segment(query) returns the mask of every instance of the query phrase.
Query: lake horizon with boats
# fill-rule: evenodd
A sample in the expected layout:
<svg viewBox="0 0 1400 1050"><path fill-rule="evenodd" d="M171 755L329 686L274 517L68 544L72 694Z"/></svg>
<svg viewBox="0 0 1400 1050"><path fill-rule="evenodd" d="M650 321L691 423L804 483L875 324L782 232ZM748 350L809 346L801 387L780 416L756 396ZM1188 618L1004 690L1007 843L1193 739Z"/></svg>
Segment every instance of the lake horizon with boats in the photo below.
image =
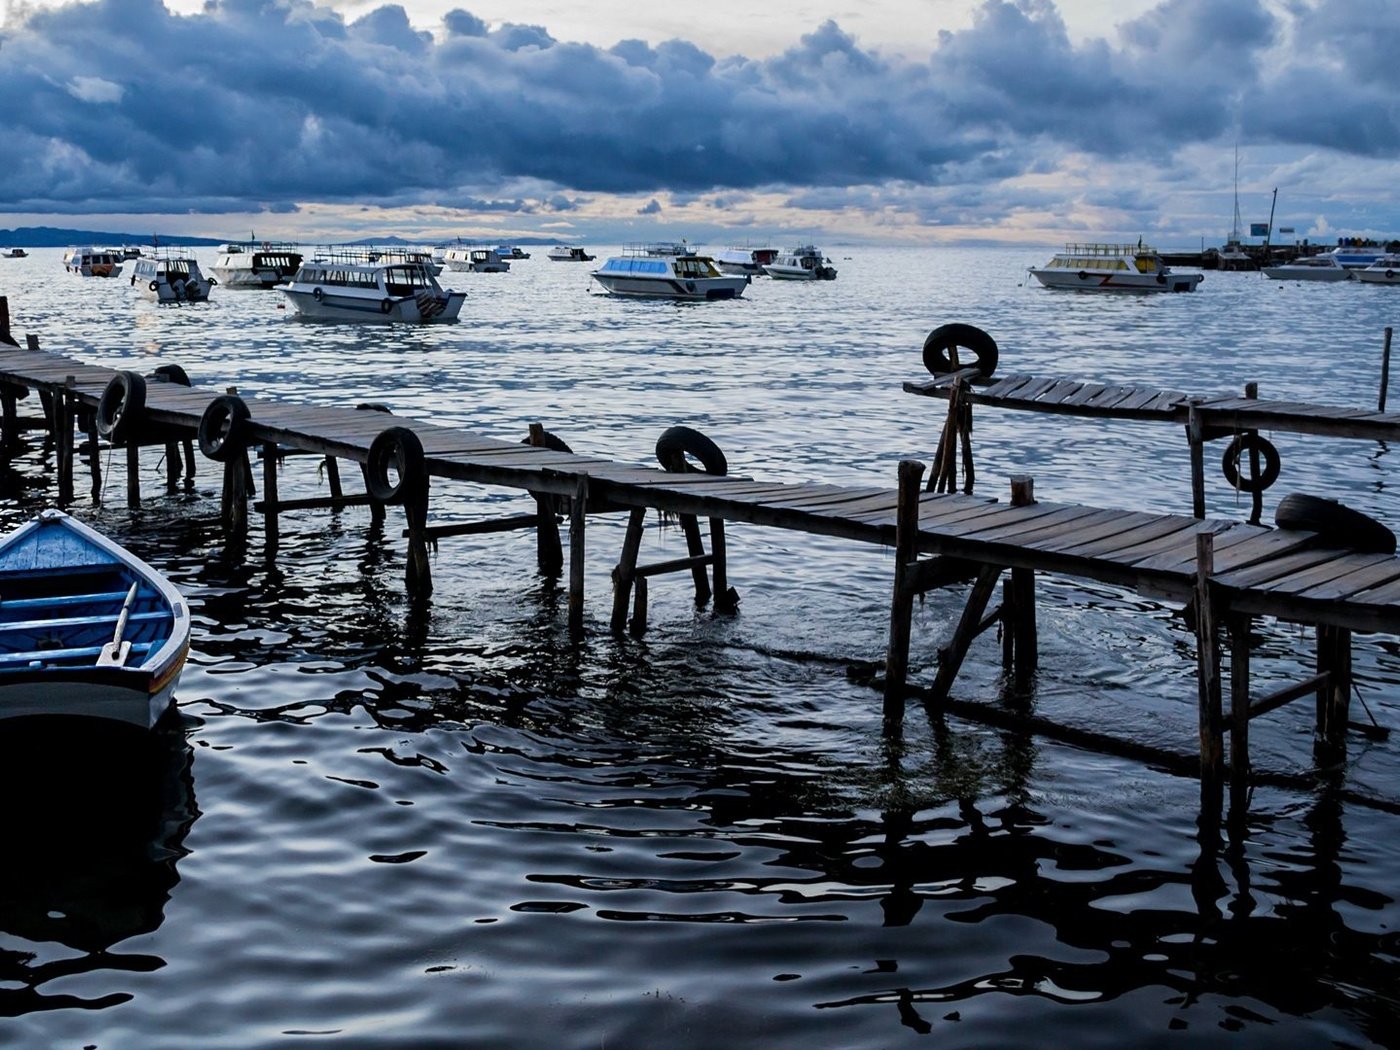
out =
<svg viewBox="0 0 1400 1050"><path fill-rule="evenodd" d="M1391 1046L1400 1016L1400 739L1350 738L1343 768L1314 768L1311 703L1286 706L1250 729L1254 763L1299 785L1258 787L1237 824L1200 821L1198 782L1162 767L909 707L898 747L882 736L880 695L868 683L888 640L892 551L752 526L730 526L729 580L742 596L737 616L712 616L679 576L653 581L647 634L625 639L608 630L610 575L627 516L590 519L585 637L569 639L566 587L539 574L528 533L442 539L432 556L434 593L426 603L405 596L401 513L376 530L365 507L284 513L276 558L264 551L257 515L243 551L224 540L217 465L201 459L194 492L163 493L164 467L148 451L142 507L129 511L110 463L102 506L80 497L68 510L162 571L187 597L194 625L175 716L142 749L130 783L106 776L101 743L59 741L22 757L24 792L48 786L54 806L19 827L0 920L0 1044L26 1046L640 1047L903 1046L1166 1045ZM56 248L0 263L15 333L87 362L141 371L179 363L197 384L290 403L386 403L396 414L519 442L537 421L582 453L653 465L656 437L678 423L709 435L739 476L894 487L899 461L933 457L945 407L900 390L923 377L922 341L940 323L976 324L1000 344L999 372L1149 384L1211 396L1259 382L1261 396L1375 409L1385 330L1400 320L1400 293L1381 285L1268 281L1257 272L1209 272L1192 295L1108 296L1043 289L1029 276L1055 249L825 247L838 277L813 284L755 279L739 299L699 303L629 301L599 294L587 271L534 256L499 274L444 272L440 282L468 295L454 326L298 324L280 293L215 288L206 303L159 304L116 281L65 274ZM1047 575L1039 583L1040 666L1030 698L1007 698L996 641L975 643L953 694L1193 756L1197 742L1194 636L1177 607L1107 585ZM977 493L1006 499L1011 475L1032 475L1039 499L1169 513L1191 512L1189 452L1178 427L975 409ZM1396 452L1384 443L1277 434L1281 480L1265 494L1266 519L1288 491L1330 496L1397 528ZM1356 717L1400 727L1400 644L1389 636L1355 637ZM1312 674L1313 645L1298 627L1264 620L1254 672L1261 691ZM8 532L57 498L43 455L33 450L5 471L0 531ZM956 589L930 593L917 609L910 678L927 682L963 599ZM433 505L449 521L509 512L520 493L443 485ZM1244 521L1251 501L1226 483L1208 446L1208 514ZM325 495L326 479L310 458L282 475L282 499ZM683 557L685 536L647 515L646 559Z"/></svg>

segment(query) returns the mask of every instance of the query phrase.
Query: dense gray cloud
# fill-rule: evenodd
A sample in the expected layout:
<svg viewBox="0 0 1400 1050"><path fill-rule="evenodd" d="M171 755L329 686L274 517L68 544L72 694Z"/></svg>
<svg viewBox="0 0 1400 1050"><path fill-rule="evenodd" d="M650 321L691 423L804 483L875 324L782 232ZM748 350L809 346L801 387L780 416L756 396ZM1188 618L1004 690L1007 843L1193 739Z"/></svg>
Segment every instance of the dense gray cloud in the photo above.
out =
<svg viewBox="0 0 1400 1050"><path fill-rule="evenodd" d="M1400 150L1400 5L1390 0L1294 0L1282 7L1255 0L1167 0L1108 39L1072 42L1052 0L982 0L971 28L931 37L926 61L886 58L827 22L772 58L715 57L685 41L621 43L609 49L558 41L542 26L506 25L493 29L466 10L452 11L432 34L412 25L402 7L386 4L353 21L307 0L211 0L199 15L175 16L158 0L96 0L17 16L0 40L0 208L13 212L214 212L362 201L383 205L466 202L481 210L568 212L582 195L789 189L794 206L842 197L846 188L901 184L936 190L1032 175L1066 153L1169 164L1181 149L1225 139L1391 158ZM533 201L521 200L523 184L541 188Z"/></svg>

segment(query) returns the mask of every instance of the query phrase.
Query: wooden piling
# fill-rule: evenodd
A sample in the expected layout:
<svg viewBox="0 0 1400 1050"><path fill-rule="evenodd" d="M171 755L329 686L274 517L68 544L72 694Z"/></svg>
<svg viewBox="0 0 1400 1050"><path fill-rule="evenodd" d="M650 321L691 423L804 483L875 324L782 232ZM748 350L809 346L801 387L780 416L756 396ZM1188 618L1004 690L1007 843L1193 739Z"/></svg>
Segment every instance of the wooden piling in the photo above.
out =
<svg viewBox="0 0 1400 1050"><path fill-rule="evenodd" d="M1214 601L1214 590L1210 579L1214 571L1213 533L1203 530L1196 536L1196 576L1194 590L1198 672L1198 706L1202 789L1219 787L1223 773L1223 738L1220 652L1217 628L1219 617Z"/></svg>
<svg viewBox="0 0 1400 1050"><path fill-rule="evenodd" d="M920 500L920 483L925 467L923 463L910 459L899 463L894 578L892 592L890 628L886 660L883 710L884 732L895 737L901 733L912 623L913 592L909 579L917 558L918 525Z"/></svg>
<svg viewBox="0 0 1400 1050"><path fill-rule="evenodd" d="M1205 425L1200 409L1201 399L1193 398L1188 403L1187 437L1189 442L1193 515L1196 519L1204 520L1206 509L1204 469L1204 453Z"/></svg>
<svg viewBox="0 0 1400 1050"><path fill-rule="evenodd" d="M718 614L730 614L736 611L738 603L738 596L736 591L727 584L727 554L725 524L724 518L710 518L711 555L712 559L711 567L714 587L714 611Z"/></svg>
<svg viewBox="0 0 1400 1050"><path fill-rule="evenodd" d="M612 631L619 632L626 628L627 608L636 577L636 567L643 535L646 509L638 507L631 510L620 558L612 573L614 590L613 597L613 606L610 624Z"/></svg>
<svg viewBox="0 0 1400 1050"><path fill-rule="evenodd" d="M129 509L139 509L141 502L140 471L140 447L133 437L128 439L125 447L127 491L127 502Z"/></svg>
<svg viewBox="0 0 1400 1050"><path fill-rule="evenodd" d="M557 578L563 572L563 552L557 517L558 497L548 494L535 494L537 525L537 563L540 573L546 577ZM528 444L537 447L547 447L547 437L545 429L540 422L532 422L528 429Z"/></svg>
<svg viewBox="0 0 1400 1050"><path fill-rule="evenodd" d="M410 596L420 599L431 596L433 589L426 531L429 502L429 479L425 473L421 478L411 480L404 494L403 505L409 534L405 573L405 587Z"/></svg>
<svg viewBox="0 0 1400 1050"><path fill-rule="evenodd" d="M1240 809L1246 801L1250 769L1249 750L1250 694L1251 685L1250 664L1250 637L1252 618L1246 614L1229 613L1226 619L1230 644L1231 728L1230 781L1232 808Z"/></svg>
<svg viewBox="0 0 1400 1050"><path fill-rule="evenodd" d="M710 602L712 591L706 566L695 559L703 559L705 555L704 547L696 516L689 514L679 514L678 518L686 540L689 557L692 559L691 570L695 591L695 602L698 608Z"/></svg>
<svg viewBox="0 0 1400 1050"><path fill-rule="evenodd" d="M1388 326L1384 329L1383 350L1379 398L1378 405L1378 411L1383 413L1386 409L1390 364L1393 327Z"/></svg>
<svg viewBox="0 0 1400 1050"><path fill-rule="evenodd" d="M0 295L0 344L15 346L19 345L12 336L8 298Z"/></svg>
<svg viewBox="0 0 1400 1050"><path fill-rule="evenodd" d="M583 635L585 564L585 529L589 486L587 474L580 474L577 479L570 507L569 611L568 618L570 635L576 640L581 639Z"/></svg>
<svg viewBox="0 0 1400 1050"><path fill-rule="evenodd" d="M1038 632L1035 602L1035 571L1027 568L1013 568L1009 574L1010 605L1004 604L1003 631L1012 638L1013 684L1018 693L1028 689L1038 664ZM1011 478L1011 507L1029 506L1035 503L1033 478L1028 475L1016 475Z"/></svg>
<svg viewBox="0 0 1400 1050"><path fill-rule="evenodd" d="M73 396L75 381L74 376L67 376L64 385L54 391L54 405L55 451L57 462L58 497L60 505L72 504L74 497L73 463L74 459L74 436L76 401Z"/></svg>
<svg viewBox="0 0 1400 1050"><path fill-rule="evenodd" d="M265 442L262 446L263 474L263 505L265 548L268 553L274 553L278 547L280 538L278 472L278 445L274 442Z"/></svg>
<svg viewBox="0 0 1400 1050"><path fill-rule="evenodd" d="M1345 737L1348 726L1352 675L1351 630L1320 624L1317 628L1317 651L1316 664L1319 675L1326 674L1326 679L1320 683L1317 692L1317 756L1320 764L1331 765L1345 757Z"/></svg>

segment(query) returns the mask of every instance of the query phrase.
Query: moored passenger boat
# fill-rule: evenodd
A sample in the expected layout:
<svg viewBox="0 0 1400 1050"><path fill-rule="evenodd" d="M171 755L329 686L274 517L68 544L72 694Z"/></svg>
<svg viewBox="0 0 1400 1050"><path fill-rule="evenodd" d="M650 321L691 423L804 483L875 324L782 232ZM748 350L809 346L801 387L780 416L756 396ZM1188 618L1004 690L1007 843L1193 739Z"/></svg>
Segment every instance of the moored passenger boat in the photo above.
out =
<svg viewBox="0 0 1400 1050"><path fill-rule="evenodd" d="M553 248L546 254L551 261L574 262L587 262L594 261L596 256L589 254L581 247L559 245Z"/></svg>
<svg viewBox="0 0 1400 1050"><path fill-rule="evenodd" d="M620 296L662 298L703 301L740 297L750 282L749 276L722 275L709 257L692 254L670 255L650 255L643 251L610 258L590 275L609 293Z"/></svg>
<svg viewBox="0 0 1400 1050"><path fill-rule="evenodd" d="M1301 256L1289 262L1273 266L1262 267L1262 271L1267 278L1277 280L1294 280L1318 282L1336 282L1350 280L1357 271L1342 265L1333 253L1325 253L1320 255L1308 256Z"/></svg>
<svg viewBox="0 0 1400 1050"><path fill-rule="evenodd" d="M111 540L58 510L47 510L0 541L0 719L28 716L84 716L152 727L171 705L173 690L189 649L190 616L187 604L173 585L154 569Z"/></svg>
<svg viewBox="0 0 1400 1050"><path fill-rule="evenodd" d="M510 268L509 261L501 257L495 249L478 247L456 247L447 250L444 254L445 265L448 269L463 272L493 273L508 272Z"/></svg>
<svg viewBox="0 0 1400 1050"><path fill-rule="evenodd" d="M801 245L781 254L772 262L763 265L763 271L770 277L785 280L835 280L837 271L819 249L812 245Z"/></svg>
<svg viewBox="0 0 1400 1050"><path fill-rule="evenodd" d="M1389 284L1400 284L1400 254L1391 254L1382 256L1369 266L1352 271L1353 278L1366 283Z"/></svg>
<svg viewBox="0 0 1400 1050"><path fill-rule="evenodd" d="M270 289L294 276L304 257L297 246L289 243L263 241L244 244L231 243L222 246L212 272L227 289Z"/></svg>
<svg viewBox="0 0 1400 1050"><path fill-rule="evenodd" d="M109 250L88 246L84 247L70 247L64 252L63 261L66 271L84 276L105 277L115 277L121 274L123 260L120 254Z"/></svg>
<svg viewBox="0 0 1400 1050"><path fill-rule="evenodd" d="M1094 291L1154 293L1159 292L1191 292L1204 279L1201 273L1176 273L1167 266L1156 250L1140 243L1130 244L1094 243L1068 244L1043 267L1033 267L1028 270L1046 288Z"/></svg>
<svg viewBox="0 0 1400 1050"><path fill-rule="evenodd" d="M302 264L292 281L278 287L290 300L299 319L319 321L401 323L455 323L466 297L465 293L442 289L428 265L421 262L396 261L380 252L349 249L332 249Z"/></svg>
<svg viewBox="0 0 1400 1050"><path fill-rule="evenodd" d="M212 288L217 282L214 277L205 278L193 253L183 249L162 249L157 253L141 256L135 261L130 283L144 295L160 303L199 302L207 301Z"/></svg>
<svg viewBox="0 0 1400 1050"><path fill-rule="evenodd" d="M780 251L771 247L752 248L748 247L732 247L719 252L715 257L716 266L723 272L730 274L745 274L751 276L765 276L765 266L776 263Z"/></svg>
<svg viewBox="0 0 1400 1050"><path fill-rule="evenodd" d="M16 259L28 257L28 253L25 249L18 247L14 247L3 253L0 253L0 257Z"/></svg>
<svg viewBox="0 0 1400 1050"><path fill-rule="evenodd" d="M526 252L517 246L511 245L501 245L494 248L495 253L503 259L511 261L524 260L531 258L530 253Z"/></svg>

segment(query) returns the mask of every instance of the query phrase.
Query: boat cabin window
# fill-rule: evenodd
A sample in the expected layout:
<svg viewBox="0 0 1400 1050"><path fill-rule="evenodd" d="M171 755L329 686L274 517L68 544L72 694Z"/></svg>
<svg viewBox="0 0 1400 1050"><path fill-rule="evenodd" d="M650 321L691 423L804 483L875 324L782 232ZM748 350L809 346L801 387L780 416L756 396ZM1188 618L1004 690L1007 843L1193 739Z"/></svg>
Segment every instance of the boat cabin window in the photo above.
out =
<svg viewBox="0 0 1400 1050"><path fill-rule="evenodd" d="M431 279L425 268L420 265L389 266L385 271L386 289L390 295L413 295L417 290L432 289Z"/></svg>
<svg viewBox="0 0 1400 1050"><path fill-rule="evenodd" d="M677 259L675 265L677 276L683 278L705 278L719 276L718 272L713 266L708 259L696 257Z"/></svg>

